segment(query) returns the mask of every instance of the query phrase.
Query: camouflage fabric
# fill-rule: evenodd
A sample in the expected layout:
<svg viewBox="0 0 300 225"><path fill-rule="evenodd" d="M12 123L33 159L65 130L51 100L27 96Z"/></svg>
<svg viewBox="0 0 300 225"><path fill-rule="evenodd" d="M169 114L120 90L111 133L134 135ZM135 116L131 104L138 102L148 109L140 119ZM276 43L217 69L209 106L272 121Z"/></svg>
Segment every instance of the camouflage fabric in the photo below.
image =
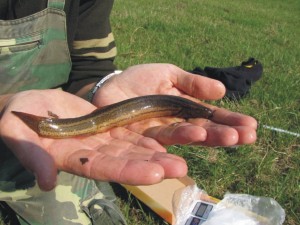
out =
<svg viewBox="0 0 300 225"><path fill-rule="evenodd" d="M66 82L68 78L71 67L71 62L67 43L65 14L63 10L64 4L64 0L49 0L48 7L44 10L24 18L11 21L0 21L0 94L12 93L23 90L32 89L42 89L55 87Z"/></svg>
<svg viewBox="0 0 300 225"><path fill-rule="evenodd" d="M0 156L3 160L0 165L0 200L6 202L17 214L21 224L46 224L81 225L90 224L113 225L122 225L126 224L125 220L120 212L114 204L115 196L109 184L104 182L98 182L63 172L58 172L58 179L56 188L49 192L44 192L40 190L35 181L34 175L25 170L11 152L1 142L1 151Z"/></svg>
<svg viewBox="0 0 300 225"><path fill-rule="evenodd" d="M108 183L98 182L63 172L58 172L58 179L56 188L49 192L42 192L37 185L34 175L25 169L0 139L0 201L4 201L16 213L21 224L51 224L72 225L76 224L121 225L127 224L121 213L114 203L115 197ZM27 17L11 21L0 21L0 95L30 89L36 89L53 88L67 81L71 65L66 38L64 4L64 0L49 0L48 7L44 10Z"/></svg>

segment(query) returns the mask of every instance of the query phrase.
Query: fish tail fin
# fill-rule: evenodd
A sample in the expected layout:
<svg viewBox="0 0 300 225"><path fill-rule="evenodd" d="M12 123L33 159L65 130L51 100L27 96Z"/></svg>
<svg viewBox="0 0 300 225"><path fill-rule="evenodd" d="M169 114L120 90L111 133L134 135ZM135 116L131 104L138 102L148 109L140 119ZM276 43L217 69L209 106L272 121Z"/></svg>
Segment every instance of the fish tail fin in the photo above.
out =
<svg viewBox="0 0 300 225"><path fill-rule="evenodd" d="M30 128L34 131L39 134L39 125L40 121L46 118L46 117L37 116L32 114L22 112L14 111L10 111L19 118Z"/></svg>

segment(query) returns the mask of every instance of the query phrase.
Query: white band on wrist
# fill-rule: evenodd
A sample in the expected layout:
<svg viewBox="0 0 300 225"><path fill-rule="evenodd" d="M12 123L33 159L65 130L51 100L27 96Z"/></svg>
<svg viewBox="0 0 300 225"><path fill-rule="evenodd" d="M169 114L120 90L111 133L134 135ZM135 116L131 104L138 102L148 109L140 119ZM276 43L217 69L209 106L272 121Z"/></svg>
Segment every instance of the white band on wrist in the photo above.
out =
<svg viewBox="0 0 300 225"><path fill-rule="evenodd" d="M91 103L92 101L94 96L98 89L102 86L103 86L104 83L112 77L119 74L123 72L122 70L115 70L114 72L107 75L96 84L93 89L89 92L88 99Z"/></svg>

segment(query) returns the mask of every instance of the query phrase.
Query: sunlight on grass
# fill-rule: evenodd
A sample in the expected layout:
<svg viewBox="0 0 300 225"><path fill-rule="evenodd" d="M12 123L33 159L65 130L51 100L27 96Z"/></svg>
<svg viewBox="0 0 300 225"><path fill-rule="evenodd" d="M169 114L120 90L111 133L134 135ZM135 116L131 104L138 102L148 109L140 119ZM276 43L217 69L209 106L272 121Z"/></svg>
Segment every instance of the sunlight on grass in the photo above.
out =
<svg viewBox="0 0 300 225"><path fill-rule="evenodd" d="M113 26L119 51L119 56L116 61L118 66L123 69L135 64L142 63L163 62L172 63L189 70L197 66L203 67L208 66L225 67L238 65L252 55L263 63L264 71L262 79L253 86L249 95L240 102L232 102L224 100L212 103L226 108L254 116L261 125L258 130L258 140L254 145L231 148L211 148L174 146L169 148L170 151L185 158L189 166L189 176L196 180L197 184L211 195L220 198L227 192L238 193L246 193L259 196L267 196L276 199L286 211L287 215L285 224L293 225L300 224L300 141L297 137L272 131L262 127L264 124L299 133L300 105L300 69L299 65L300 53L299 37L300 33L300 6L298 1L292 0L282 2L278 0L270 1L257 0L253 1L229 1L203 0L177 1L171 0L156 2L150 1L116 0L113 16ZM145 220L143 224L159 224Z"/></svg>
<svg viewBox="0 0 300 225"><path fill-rule="evenodd" d="M299 64L300 54L300 46L299 42L300 32L300 7L299 0L255 0L251 1L241 0L226 1L208 0L190 0L186 1L172 0L159 1L147 0L116 0L112 16L112 25L118 48L118 55L116 63L120 69L124 69L132 65L144 63L162 62L175 64L185 69L190 70L197 66L203 67L207 66L222 67L235 66L252 56L260 60L264 67L263 78L251 87L250 95L238 102L232 102L225 100L215 101L213 104L253 116L263 125L268 125L295 132L300 133L300 68ZM240 146L236 148L218 148L171 146L168 150L185 158L189 167L189 175L196 181L198 185L212 196L222 198L226 192L239 193L247 193L252 195L272 197L277 200L286 211L286 225L300 225L300 141L297 137L265 129L261 126L258 129L258 139L255 144L247 146ZM119 204L130 225L162 225L167 224L137 200L123 192L119 197Z"/></svg>

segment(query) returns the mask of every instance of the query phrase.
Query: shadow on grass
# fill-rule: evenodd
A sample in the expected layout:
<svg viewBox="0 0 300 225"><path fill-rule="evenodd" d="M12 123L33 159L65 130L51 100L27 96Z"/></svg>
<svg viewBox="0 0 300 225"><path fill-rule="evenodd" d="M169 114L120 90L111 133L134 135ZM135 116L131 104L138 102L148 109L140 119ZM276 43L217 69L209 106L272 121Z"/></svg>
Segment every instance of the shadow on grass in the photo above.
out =
<svg viewBox="0 0 300 225"><path fill-rule="evenodd" d="M20 225L20 224L14 211L4 202L0 202L0 218L1 216L0 223L2 225L2 224L9 225Z"/></svg>

